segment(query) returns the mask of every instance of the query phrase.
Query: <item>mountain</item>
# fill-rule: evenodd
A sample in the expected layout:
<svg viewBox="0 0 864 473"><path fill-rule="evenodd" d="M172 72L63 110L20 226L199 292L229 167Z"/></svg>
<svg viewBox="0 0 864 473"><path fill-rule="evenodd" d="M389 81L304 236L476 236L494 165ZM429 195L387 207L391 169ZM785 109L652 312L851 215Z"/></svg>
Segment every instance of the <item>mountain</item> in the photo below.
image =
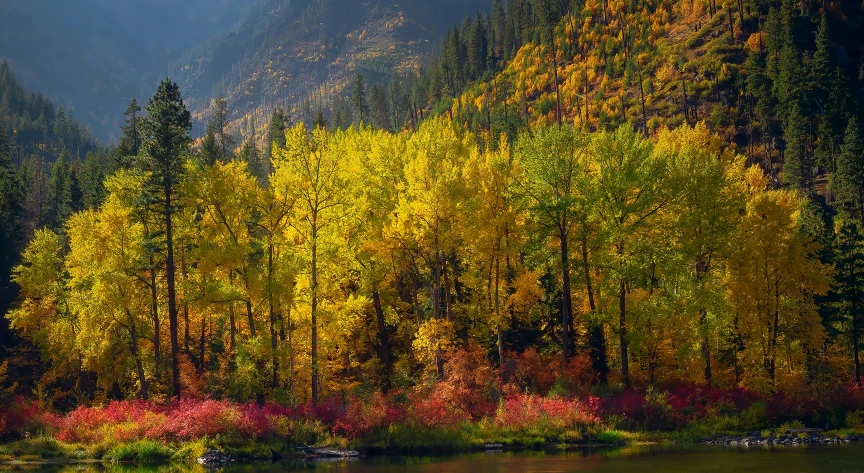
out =
<svg viewBox="0 0 864 473"><path fill-rule="evenodd" d="M149 96L170 60L193 45L219 34L242 21L245 16L261 0L191 0L180 2L164 0L31 0L26 2L0 2L0 58L8 61L19 80L27 89L40 91L61 106L74 109L80 119L91 126L95 134L104 140L115 138L124 108L132 98L144 99Z"/></svg>
<svg viewBox="0 0 864 473"><path fill-rule="evenodd" d="M456 22L490 8L490 0L453 0L388 2L377 0L270 0L256 9L241 25L220 38L203 43L172 63L169 76L178 80L193 109L203 116L212 98L225 96L236 118L255 113L261 118L276 105L297 111L301 103L311 100L321 107L346 94L351 77L358 71L370 82L386 83L394 70L419 70L425 55L436 49L445 32Z"/></svg>

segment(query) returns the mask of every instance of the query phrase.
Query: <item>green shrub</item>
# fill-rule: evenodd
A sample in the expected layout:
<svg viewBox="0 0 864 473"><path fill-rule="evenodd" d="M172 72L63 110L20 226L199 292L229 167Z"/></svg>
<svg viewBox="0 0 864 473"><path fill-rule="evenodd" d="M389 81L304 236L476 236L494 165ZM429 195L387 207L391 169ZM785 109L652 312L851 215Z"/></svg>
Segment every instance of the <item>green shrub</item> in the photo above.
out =
<svg viewBox="0 0 864 473"><path fill-rule="evenodd" d="M852 412L848 412L845 417L845 421L844 424L846 428L864 430L864 410L857 410Z"/></svg>
<svg viewBox="0 0 864 473"><path fill-rule="evenodd" d="M109 449L105 456L106 459L116 462L135 462L145 464L153 464L165 462L172 457L172 450L168 447L159 442L148 440L137 441L139 442L117 444Z"/></svg>

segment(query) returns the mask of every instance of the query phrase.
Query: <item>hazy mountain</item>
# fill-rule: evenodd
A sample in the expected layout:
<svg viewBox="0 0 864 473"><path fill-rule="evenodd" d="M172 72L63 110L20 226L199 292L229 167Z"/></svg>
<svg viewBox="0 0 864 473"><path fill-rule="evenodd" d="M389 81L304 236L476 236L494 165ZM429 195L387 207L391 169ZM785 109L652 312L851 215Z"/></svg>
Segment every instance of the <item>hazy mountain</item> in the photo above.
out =
<svg viewBox="0 0 864 473"><path fill-rule="evenodd" d="M336 0L183 0L35 0L0 3L0 58L7 60L21 83L30 90L38 90L62 106L73 109L81 121L92 126L95 135L108 141L116 137L124 108L132 96L145 101L160 78L167 74L177 79L196 110L203 111L212 96L226 95L236 116L272 103L291 104L326 85L330 94L343 90L354 70L384 81L394 67L416 65L418 58L437 45L447 27L491 5L491 0L415 0L397 3L378 1Z"/></svg>
<svg viewBox="0 0 864 473"><path fill-rule="evenodd" d="M223 32L242 20L250 8L258 4L260 0L194 0L181 2L168 0L29 0L24 1L0 2L0 58L7 60L24 86L54 98L58 105L73 108L82 121L92 126L98 137L108 139L115 135L122 111L132 97L145 98L151 93L156 81L165 71L169 60L192 45Z"/></svg>

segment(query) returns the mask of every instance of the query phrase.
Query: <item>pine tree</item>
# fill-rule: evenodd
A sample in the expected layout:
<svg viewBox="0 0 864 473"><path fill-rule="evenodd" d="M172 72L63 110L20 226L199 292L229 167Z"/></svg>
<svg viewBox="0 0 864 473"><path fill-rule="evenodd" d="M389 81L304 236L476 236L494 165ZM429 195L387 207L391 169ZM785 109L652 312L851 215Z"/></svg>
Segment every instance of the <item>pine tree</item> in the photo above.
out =
<svg viewBox="0 0 864 473"><path fill-rule="evenodd" d="M272 148L274 144L280 147L284 147L285 143L285 139L286 121L283 109L280 106L274 109L269 122L266 146L264 152L268 162L269 162L272 155Z"/></svg>
<svg viewBox="0 0 864 473"><path fill-rule="evenodd" d="M69 155L68 151L64 148L54 163L52 164L48 184L50 204L50 211L52 226L55 230L61 229L64 223L73 212L72 193L71 157Z"/></svg>
<svg viewBox="0 0 864 473"><path fill-rule="evenodd" d="M813 178L813 165L812 158L807 148L807 133L806 124L799 104L797 100L790 103L785 121L784 131L785 146L782 177L785 184L808 193L812 190Z"/></svg>
<svg viewBox="0 0 864 473"><path fill-rule="evenodd" d="M371 124L375 129L389 130L390 126L389 113L387 101L382 87L378 85L371 86L369 98L371 118Z"/></svg>
<svg viewBox="0 0 864 473"><path fill-rule="evenodd" d="M853 354L853 371L858 387L862 385L859 355L861 322L859 313L864 302L864 238L860 230L860 223L843 221L839 230L835 254L835 268L837 276L838 287L837 291L840 299L841 311L850 321L850 336Z"/></svg>
<svg viewBox="0 0 864 473"><path fill-rule="evenodd" d="M489 57L496 61L502 58L504 50L504 43L505 23L506 19L501 0L494 0L492 9L491 30L489 37L490 49ZM494 68L496 64L492 63L490 67Z"/></svg>
<svg viewBox="0 0 864 473"><path fill-rule="evenodd" d="M351 106L354 112L354 124L365 124L369 122L370 110L366 95L363 76L359 73L355 73L353 83L351 97Z"/></svg>
<svg viewBox="0 0 864 473"><path fill-rule="evenodd" d="M234 138L230 133L229 128L230 124L228 116L227 103L226 99L222 98L217 98L213 103L212 117L208 125L208 133L214 132L219 152L219 159L224 162L228 162L234 158L234 149L236 146L236 142Z"/></svg>
<svg viewBox="0 0 864 473"><path fill-rule="evenodd" d="M0 122L0 303L4 302L9 281L10 271L17 258L21 239L21 214L23 198L23 189L14 164L12 160L12 149L10 140L6 137L5 128Z"/></svg>
<svg viewBox="0 0 864 473"><path fill-rule="evenodd" d="M132 167L134 158L138 155L141 146L140 119L138 114L142 109L134 97L124 113L126 126L121 127L123 135L114 154L114 169L129 169Z"/></svg>
<svg viewBox="0 0 864 473"><path fill-rule="evenodd" d="M842 213L864 225L864 141L862 141L860 127L857 117L852 116L846 128L843 142L837 160L837 170L835 178L836 198L836 204Z"/></svg>
<svg viewBox="0 0 864 473"><path fill-rule="evenodd" d="M467 75L472 81L480 78L487 68L486 61L488 52L487 35L479 14L478 15L476 21L471 22L466 18L467 25L463 28L467 33L466 37L467 65Z"/></svg>
<svg viewBox="0 0 864 473"><path fill-rule="evenodd" d="M201 149L199 155L199 162L205 166L211 166L220 160L221 152L216 135L215 127L208 125L206 131L205 135L202 140Z"/></svg>
<svg viewBox="0 0 864 473"><path fill-rule="evenodd" d="M165 273L167 285L167 299L171 345L172 375L172 395L179 397L181 393L179 365L180 348L178 341L178 310L175 280L176 274L174 251L174 234L173 215L177 205L175 193L181 183L184 169L184 159L188 154L191 141L189 134L192 125L191 116L184 102L178 85L166 78L160 84L155 94L150 100L147 107L148 114L144 128L144 154L141 164L142 170L151 172L146 188L151 200L159 209L159 213L164 229L165 265Z"/></svg>
<svg viewBox="0 0 864 473"><path fill-rule="evenodd" d="M326 129L328 125L327 121L324 117L323 111L320 107L316 113L316 117L313 123L313 129L317 129L319 128ZM284 148L284 143L283 146Z"/></svg>

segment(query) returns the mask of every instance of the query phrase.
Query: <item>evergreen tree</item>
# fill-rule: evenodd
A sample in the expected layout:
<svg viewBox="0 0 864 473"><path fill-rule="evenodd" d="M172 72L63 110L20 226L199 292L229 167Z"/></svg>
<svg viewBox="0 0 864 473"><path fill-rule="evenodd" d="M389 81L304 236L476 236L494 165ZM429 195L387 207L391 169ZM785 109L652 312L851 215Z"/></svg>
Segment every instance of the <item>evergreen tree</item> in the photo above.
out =
<svg viewBox="0 0 864 473"><path fill-rule="evenodd" d="M320 107L316 113L316 117L313 123L313 129L317 129L319 128L326 129L328 125L327 121L324 117L323 111Z"/></svg>
<svg viewBox="0 0 864 473"><path fill-rule="evenodd" d="M219 159L224 162L228 162L234 158L234 151L236 144L234 137L230 134L229 129L230 124L228 116L227 103L226 98L219 98L213 101L212 113L212 117L208 124L208 133L214 133L219 152Z"/></svg>
<svg viewBox="0 0 864 473"><path fill-rule="evenodd" d="M50 204L50 214L51 226L58 231L62 228L64 223L73 212L72 182L71 161L68 151L64 148L56 160L51 166L50 175L48 183L48 193Z"/></svg>
<svg viewBox="0 0 864 473"><path fill-rule="evenodd" d="M253 121L248 137L244 141L238 157L240 161L247 163L249 173L256 177L261 184L265 183L269 174L269 169L262 164L262 157L256 139L256 132Z"/></svg>
<svg viewBox="0 0 864 473"><path fill-rule="evenodd" d="M264 152L268 162L268 164L272 155L272 148L274 144L284 148L285 144L286 119L282 107L276 107L271 115L268 127L268 131L266 145Z"/></svg>
<svg viewBox="0 0 864 473"><path fill-rule="evenodd" d="M12 160L12 152L11 141L7 138L4 127L0 125L0 302L5 301L6 292L9 285L10 270L17 258L21 237L20 233L21 225L21 206L23 199L22 187L14 164Z"/></svg>
<svg viewBox="0 0 864 473"><path fill-rule="evenodd" d="M355 73L353 83L351 95L351 106L354 112L354 123L359 124L369 123L370 110L366 95L363 76L359 73Z"/></svg>
<svg viewBox="0 0 864 473"><path fill-rule="evenodd" d="M126 126L121 127L123 135L114 153L114 165L115 169L130 169L133 164L133 159L138 155L141 145L140 120L139 113L142 109L134 97L124 113Z"/></svg>
<svg viewBox="0 0 864 473"><path fill-rule="evenodd" d="M81 207L87 209L95 208L101 204L105 196L104 180L110 170L107 155L100 152L88 152L85 158L81 171L80 179L81 197Z"/></svg>
<svg viewBox="0 0 864 473"><path fill-rule="evenodd" d="M794 188L808 192L812 190L813 178L813 166L812 158L807 148L807 134L806 123L799 104L796 99L789 105L784 128L785 147L782 174L783 182Z"/></svg>
<svg viewBox="0 0 864 473"><path fill-rule="evenodd" d="M843 221L839 230L838 235L835 256L835 268L837 275L838 289L841 311L850 322L850 338L853 355L853 370L856 382L859 388L862 384L859 355L861 322L859 315L864 299L864 240L858 223Z"/></svg>
<svg viewBox="0 0 864 473"><path fill-rule="evenodd" d="M182 98L178 85L166 78L160 84L155 94L150 100L147 107L148 116L144 128L144 155L141 164L142 170L151 173L145 189L150 201L157 206L164 230L165 274L167 285L167 299L171 345L172 375L172 394L179 397L181 393L179 363L180 348L178 341L178 312L175 280L176 274L174 251L174 235L173 214L177 205L175 193L182 180L184 159L188 154L191 141L189 134L192 125L191 116Z"/></svg>
<svg viewBox="0 0 864 473"><path fill-rule="evenodd" d="M222 155L216 134L215 127L208 125L206 131L205 135L202 140L201 149L199 155L199 162L205 166L211 166L220 159Z"/></svg>
<svg viewBox="0 0 864 473"><path fill-rule="evenodd" d="M382 87L378 85L371 86L369 98L371 118L371 124L375 129L389 130L390 126L389 113L387 101Z"/></svg>
<svg viewBox="0 0 864 473"><path fill-rule="evenodd" d="M505 24L506 20L504 11L501 0L494 0L492 9L491 30L489 37L490 49L489 57L494 61L489 67L493 69L498 59L502 58L504 50L504 42Z"/></svg>
<svg viewBox="0 0 864 473"><path fill-rule="evenodd" d="M836 198L836 204L842 213L864 225L864 142L862 142L860 126L857 118L852 115L846 128L843 142L837 160L837 170L835 178Z"/></svg>
<svg viewBox="0 0 864 473"><path fill-rule="evenodd" d="M486 62L488 53L487 35L479 13L476 20L468 25L467 48L467 57L469 76L472 80L479 79L486 70L487 66Z"/></svg>

